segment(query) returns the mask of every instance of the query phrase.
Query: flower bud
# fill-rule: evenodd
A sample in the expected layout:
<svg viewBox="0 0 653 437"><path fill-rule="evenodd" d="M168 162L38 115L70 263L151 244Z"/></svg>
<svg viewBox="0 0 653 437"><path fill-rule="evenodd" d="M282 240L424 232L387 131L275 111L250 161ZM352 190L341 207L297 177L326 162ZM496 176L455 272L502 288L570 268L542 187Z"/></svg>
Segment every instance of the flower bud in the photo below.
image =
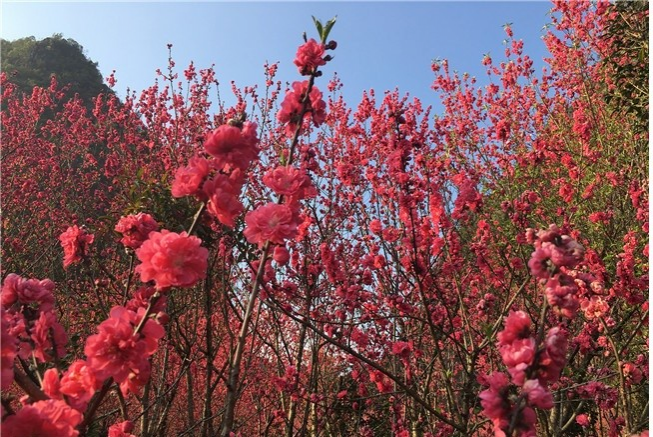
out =
<svg viewBox="0 0 653 437"><path fill-rule="evenodd" d="M156 321L161 325L166 325L170 320L170 318L168 314L162 311L161 311L156 314Z"/></svg>
<svg viewBox="0 0 653 437"><path fill-rule="evenodd" d="M283 246L277 246L274 250L273 254L273 258L278 264L282 266L286 264L289 261L290 257L288 250Z"/></svg>

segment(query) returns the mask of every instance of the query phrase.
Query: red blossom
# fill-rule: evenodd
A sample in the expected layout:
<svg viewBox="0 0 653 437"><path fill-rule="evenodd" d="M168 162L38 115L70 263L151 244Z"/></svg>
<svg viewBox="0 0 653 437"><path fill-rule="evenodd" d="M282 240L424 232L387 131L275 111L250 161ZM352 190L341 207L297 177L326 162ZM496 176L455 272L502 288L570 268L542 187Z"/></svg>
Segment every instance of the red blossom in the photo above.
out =
<svg viewBox="0 0 653 437"><path fill-rule="evenodd" d="M11 323L5 312L4 305L0 309L0 327L1 331L0 344L0 350L1 354L0 359L0 370L1 372L0 387L3 391L9 388L13 381L14 375L13 368L17 350L16 344L18 340L9 331Z"/></svg>
<svg viewBox="0 0 653 437"><path fill-rule="evenodd" d="M588 417L586 414L579 414L576 418L576 422L580 425L584 427L591 425Z"/></svg>
<svg viewBox="0 0 653 437"><path fill-rule="evenodd" d="M591 126L585 114L583 109L579 108L573 112L573 119L574 123L573 126L573 130L579 137L583 141L589 141L591 133Z"/></svg>
<svg viewBox="0 0 653 437"><path fill-rule="evenodd" d="M172 184L171 191L173 197L178 198L191 195L203 198L202 191L202 184L210 172L209 161L204 158L195 156L190 159L186 167L181 167L176 171L174 180Z"/></svg>
<svg viewBox="0 0 653 437"><path fill-rule="evenodd" d="M464 174L458 174L452 178L458 187L458 193L454 205L454 209L451 215L454 219L468 220L469 215L469 211L474 212L478 212L483 202L481 194L477 191L475 181Z"/></svg>
<svg viewBox="0 0 653 437"><path fill-rule="evenodd" d="M204 183L203 192L208 200L207 209L210 214L217 218L220 222L226 226L231 227L235 226L235 219L242 213L244 208L239 199L241 189L242 181L234 177L229 177L223 174L217 174L212 178Z"/></svg>
<svg viewBox="0 0 653 437"><path fill-rule="evenodd" d="M39 311L52 311L54 304L54 297L53 293L55 285L51 280L47 279L42 280L32 279L25 279L11 272L4 280L0 294L2 305L7 309L16 302L25 305L33 303L39 304Z"/></svg>
<svg viewBox="0 0 653 437"><path fill-rule="evenodd" d="M45 371L43 375L41 387L43 391L46 395L52 399L63 399L63 396L60 391L60 385L59 374L58 370L54 368L50 368Z"/></svg>
<svg viewBox="0 0 653 437"><path fill-rule="evenodd" d="M132 298L126 303L125 307L130 310L136 312L141 308L146 309L150 304L152 296L157 292L156 288L151 286L142 286L135 291ZM167 298L166 294L159 297L159 298L151 309L151 313L157 313L165 310Z"/></svg>
<svg viewBox="0 0 653 437"><path fill-rule="evenodd" d="M547 245L547 247L541 247L536 249L532 254L528 264L532 275L539 279L544 280L548 278L550 274L549 269L550 269L549 262L551 255L550 249Z"/></svg>
<svg viewBox="0 0 653 437"><path fill-rule="evenodd" d="M288 91L281 105L281 109L277 114L278 121L282 123L286 123L286 134L290 136L294 134L298 124L302 122L304 118L311 117L313 122L316 127L322 124L326 118L326 104L322 99L322 94L317 87L313 86L309 95L308 100L307 111L301 119L300 117L304 105L304 101L309 85L308 81L302 82L294 82L292 85L292 90Z"/></svg>
<svg viewBox="0 0 653 437"><path fill-rule="evenodd" d="M141 262L134 270L140 274L142 282L154 281L158 290L173 286L184 287L191 287L206 276L208 254L208 250L200 246L201 240L194 236L190 236L183 232L179 234L165 230L159 232L151 232L148 239L136 251L136 255Z"/></svg>
<svg viewBox="0 0 653 437"><path fill-rule="evenodd" d="M116 374L123 392L137 392L156 371L151 393L175 389L173 399L148 398L149 412L169 411L170 434L200 426L184 413L199 389L223 391L226 377L209 384L212 373L230 364L229 348L211 347L207 334L222 336L243 328L240 288L249 280L247 262L256 272L258 264L244 245L239 215L266 195L264 184L282 198L284 205L247 214L245 236L260 246L272 242L261 272L266 283L258 299L277 298L288 315L323 330L334 342L317 344L313 354L299 348L304 328L279 311L268 311L272 300L256 311L256 335L244 350L239 412L255 411L251 422L236 416L242 435L256 434L256 424L265 423L273 435L291 431L290 411L274 390L276 369L288 369L279 382L299 415L313 409L318 425L334 407L343 413L342 432L372 436L377 425L402 436L413 426L400 380L424 393L443 393L450 381L454 391L474 383L468 377L506 366L508 371L488 377L489 387L480 394L484 415L491 419L495 435L535 436L535 408L551 409L553 389L573 404L590 397L576 423L618 435L642 431L635 421L626 430L621 403L631 404L633 419L641 416L636 399L646 391L648 342L633 337L647 331L648 178L641 151L642 139L631 132L629 115L615 117L604 93L616 85L603 71L601 59L615 55L606 44L604 18L615 14L607 0L598 3L555 0L554 29L544 37L552 55L541 77L509 28L505 62L484 57L491 85L479 87L471 76L450 73L446 60L433 66L444 109L435 119L418 100L390 91L377 101L370 90L355 111L338 98L329 99L329 118L320 92L297 81L281 103L281 82L272 81L277 65L266 67L266 90L232 87L237 103L210 115L209 86L217 82L212 69L183 71L188 87L153 87L121 103L106 96L97 98L88 118L83 104L68 104L57 114L57 84L16 97L3 73L3 147L10 151L2 163L6 172L2 256L8 271L43 271L48 268L47 239L71 219L96 225L95 244L101 257L82 271L53 276L65 292L60 300L72 333L86 332L106 302L127 301L125 310L110 317L87 342L88 361L60 361L42 374L42 390L49 396L82 411L101 380L91 381L96 365L103 377ZM202 268L187 267L185 254L160 242L138 271L151 282L133 292L129 269L103 222L145 201L180 230L185 210L165 211L171 204L158 196L134 200L132 187L172 181L172 196L195 196L224 227L200 216L198 232L209 237L221 270L210 283L232 285L236 293L208 290L219 299L175 296L175 312L165 315L166 295L158 298L140 334L133 334L153 296L175 283L203 277ZM28 363L56 355L53 284L8 275L2 289L2 390L11 385L16 354ZM485 436L490 425L468 406L428 396L424 400L442 414L414 410L419 427L443 437L460 432L439 417ZM312 40L300 47L296 61L301 73L317 77L326 47ZM251 164L259 154L255 131L236 116L248 106L261 116L261 166ZM363 357L382 364L384 350L398 358L382 372L370 369L336 343L351 346ZM67 435L39 427L26 412L20 435ZM151 357L168 319L173 337L161 359ZM109 428L110 437L131 437L132 424L124 421ZM210 158L200 158L195 147L211 127L221 126L204 138ZM289 157L287 146L295 147L294 166L275 167L281 157ZM3 400L3 415L10 423L18 402ZM508 311L505 326L492 346L493 326ZM297 199L319 196L301 216ZM562 224L537 232L526 227L555 220ZM627 389L622 401L615 372L621 370ZM134 245L147 240L148 232L134 228ZM316 136L297 129L328 123ZM312 368L333 384L313 384ZM574 341L573 360L566 362L568 336ZM611 340L622 353L617 364L610 354ZM342 85L336 77L327 86L336 96ZM129 413L145 398L126 398ZM524 251L526 242L536 245L530 261ZM445 372L455 375L449 382L433 376ZM550 423L549 434L561 433L558 423ZM287 144L294 133L304 134L296 144ZM252 399L266 408L248 410ZM586 320L574 318L580 304ZM374 386L388 397L370 395ZM244 194L245 171L252 168ZM465 356L474 355L472 372ZM44 113L55 117L42 124ZM350 369L352 380L340 377ZM190 155L187 167L177 168Z"/></svg>
<svg viewBox="0 0 653 437"><path fill-rule="evenodd" d="M60 358L64 356L66 352L66 345L68 341L68 337L63 327L59 323L55 314L49 311L48 312L42 311L39 317L34 323L31 333L31 337L34 343L33 353L36 358L42 362L48 362L55 358Z"/></svg>
<svg viewBox="0 0 653 437"><path fill-rule="evenodd" d="M81 411L85 410L88 403L101 384L96 378L94 373L85 360L75 360L68 368L61 379L59 385L59 390L62 394L67 396L68 403L75 408Z"/></svg>
<svg viewBox="0 0 653 437"><path fill-rule="evenodd" d="M125 383L133 374L140 375L150 375L150 363L147 358L156 351L159 340L165 333L161 325L151 320L146 321L141 332L135 335L134 330L142 317L143 313L139 311L140 315L123 307L114 307L110 313L110 318L101 323L98 327L98 334L92 335L87 339L84 351L87 357L87 364L98 380L102 381L110 377L120 384Z"/></svg>
<svg viewBox="0 0 653 437"><path fill-rule="evenodd" d="M108 432L108 437L137 437L133 434L130 433L134 428L133 422L129 421L124 421L110 426Z"/></svg>
<svg viewBox="0 0 653 437"><path fill-rule="evenodd" d="M288 263L289 259L290 259L290 255L286 247L282 246L276 246L274 249L273 254L273 258L277 263L278 264L282 266Z"/></svg>
<svg viewBox="0 0 653 437"><path fill-rule="evenodd" d="M577 311L580 306L577 295L577 287L573 279L569 276L565 274L560 273L548 279L545 285L545 295L550 305L554 307L557 312L566 318L571 319L575 316Z"/></svg>
<svg viewBox="0 0 653 437"><path fill-rule="evenodd" d="M503 141L504 141L509 138L510 132L510 126L509 122L503 119L497 122L495 126L495 134L497 139Z"/></svg>
<svg viewBox="0 0 653 437"><path fill-rule="evenodd" d="M550 409L554 406L552 394L546 388L542 386L539 380L535 379L525 381L522 386L522 390L527 396L529 404L534 407L544 409Z"/></svg>
<svg viewBox="0 0 653 437"><path fill-rule="evenodd" d="M316 196L317 192L310 179L303 171L289 166L280 166L270 170L264 174L262 179L264 184L273 190L276 194L290 197L289 201L299 200Z"/></svg>
<svg viewBox="0 0 653 437"><path fill-rule="evenodd" d="M527 313L523 311L510 311L509 315L505 319L505 323L504 330L497 334L498 346L511 345L514 341L529 338L531 334L531 320Z"/></svg>
<svg viewBox="0 0 653 437"><path fill-rule="evenodd" d="M301 75L309 75L315 72L316 68L326 64L324 57L325 52L325 48L324 44L316 42L312 37L304 44L299 47L295 58L294 63L298 68Z"/></svg>
<svg viewBox="0 0 653 437"><path fill-rule="evenodd" d="M413 341L408 342L404 341L397 341L392 344L392 353L402 358L408 358L413 350Z"/></svg>
<svg viewBox="0 0 653 437"><path fill-rule="evenodd" d="M137 213L139 214L122 217L116 225L114 229L124 235L120 241L127 247L133 249L138 249L147 238L150 232L158 230L159 226L158 224L151 215L144 213Z"/></svg>
<svg viewBox="0 0 653 437"><path fill-rule="evenodd" d="M378 235L382 232L383 228L381 221L377 219L375 219L370 222L369 227L370 231L373 233Z"/></svg>
<svg viewBox="0 0 653 437"><path fill-rule="evenodd" d="M626 379L628 387L633 384L638 384L642 381L643 377L642 371L633 363L624 363L622 366L624 376Z"/></svg>
<svg viewBox="0 0 653 437"><path fill-rule="evenodd" d="M255 123L245 122L241 128L230 125L222 125L210 134L209 134L204 142L204 147L208 153L212 155L215 159L214 165L216 169L221 170L227 166L246 170L250 164L258 156L259 148L258 150L257 126Z"/></svg>
<svg viewBox="0 0 653 437"><path fill-rule="evenodd" d="M532 274L541 280L545 280L549 278L551 274L561 267L575 268L583 258L586 250L574 239L567 235L563 235L555 225L551 225L547 230L543 230L534 235L534 231L527 231L527 240L532 241L535 245L536 249L532 254L528 264Z"/></svg>
<svg viewBox="0 0 653 437"><path fill-rule="evenodd" d="M86 230L79 228L76 224L75 226L70 227L63 233L59 237L64 253L64 260L63 264L65 268L73 264L78 262L87 255L88 247L94 240L94 235L88 234Z"/></svg>
<svg viewBox="0 0 653 437"><path fill-rule="evenodd" d="M83 417L80 412L70 407L62 400L46 400L33 403L25 406L14 415L9 416L2 422L2 433L4 437L23 437L30 436L53 437L75 437L79 435L79 431L75 429L81 422Z"/></svg>
<svg viewBox="0 0 653 437"><path fill-rule="evenodd" d="M247 213L245 219L246 227L243 233L249 242L253 244L258 244L261 248L266 241L278 244L284 244L286 240L294 238L297 234L297 224L293 212L287 205L273 203L269 203Z"/></svg>
<svg viewBox="0 0 653 437"><path fill-rule="evenodd" d="M547 333L544 343L544 352L539 356L538 367L538 378L544 382L554 382L558 380L560 373L566 362L566 356L568 341L567 342L568 335L567 331L557 326L550 329Z"/></svg>
<svg viewBox="0 0 653 437"><path fill-rule="evenodd" d="M511 344L501 346L499 350L503 361L507 368L511 376L513 382L518 385L523 384L526 374L527 369L533 365L536 354L536 343L534 338L525 338L527 339L514 340Z"/></svg>
<svg viewBox="0 0 653 437"><path fill-rule="evenodd" d="M495 372L488 376L486 380L489 386L489 388L481 392L479 395L483 409L483 414L493 422L495 430L505 430L509 424L511 410L511 406L508 397L508 393L509 381L505 374L499 372Z"/></svg>

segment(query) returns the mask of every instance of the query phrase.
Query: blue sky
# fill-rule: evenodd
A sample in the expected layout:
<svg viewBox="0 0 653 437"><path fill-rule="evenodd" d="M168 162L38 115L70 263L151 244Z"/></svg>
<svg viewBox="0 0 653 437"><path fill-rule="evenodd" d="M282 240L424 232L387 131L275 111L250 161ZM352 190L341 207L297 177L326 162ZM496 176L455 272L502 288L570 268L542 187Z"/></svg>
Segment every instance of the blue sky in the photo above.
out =
<svg viewBox="0 0 653 437"><path fill-rule="evenodd" d="M353 2L139 2L21 2L4 0L2 4L2 38L11 40L32 35L39 39L58 33L81 44L90 58L97 63L104 77L114 69L118 80L116 90L122 97L127 87L139 92L154 83L156 68L166 68L168 43L173 43L173 56L181 71L192 59L199 69L215 64L223 96L228 94L230 81L235 80L239 87L263 83L263 62L280 61L279 80L297 81L299 77L292 60L305 30L309 37L315 36L311 15L325 21L337 15L338 20L330 36L339 43L333 61L324 68L325 78L319 79L323 86L336 71L344 84L343 93L349 104L356 105L364 90L374 88L378 94L396 87L402 92L419 97L426 105L437 103L437 96L429 89L434 77L429 65L434 58L448 59L451 69L469 73L483 81L486 72L480 61L485 53L490 53L496 61L503 56L504 24L510 22L517 38L525 40L525 51L534 59L537 69L544 65L541 59L546 53L541 37L551 4L547 1Z"/></svg>

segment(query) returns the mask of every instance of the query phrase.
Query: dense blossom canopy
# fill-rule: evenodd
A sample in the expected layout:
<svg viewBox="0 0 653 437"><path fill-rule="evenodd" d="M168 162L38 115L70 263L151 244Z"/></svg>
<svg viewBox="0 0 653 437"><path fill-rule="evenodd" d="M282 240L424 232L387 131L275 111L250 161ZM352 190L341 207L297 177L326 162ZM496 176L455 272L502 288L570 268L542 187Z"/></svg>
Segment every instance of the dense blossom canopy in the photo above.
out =
<svg viewBox="0 0 653 437"><path fill-rule="evenodd" d="M623 35L610 36L612 25L623 20L630 39L649 13L643 2L555 2L544 41L550 53L544 70L536 72L522 40L506 25L505 52L482 58L489 79L459 75L447 61L433 62L433 88L443 106L437 111L402 93L366 91L356 107L342 99L340 78L325 79L322 71L338 44L328 39L334 20L316 24L317 39L303 41L296 54L295 65L265 64L265 88L231 86L234 102L210 100L225 93L215 71L190 65L180 73L172 60L153 86L123 100L101 94L87 107L78 100L66 101L57 80L22 97L6 74L0 74L3 141L3 221L0 360L3 435L108 435L112 437L167 435L315 435L523 436L594 435L603 437L648 435L648 141L635 112L614 105L613 92L624 89L623 67L633 63L644 72L646 61L631 59ZM285 88L276 73L287 67L301 78Z"/></svg>

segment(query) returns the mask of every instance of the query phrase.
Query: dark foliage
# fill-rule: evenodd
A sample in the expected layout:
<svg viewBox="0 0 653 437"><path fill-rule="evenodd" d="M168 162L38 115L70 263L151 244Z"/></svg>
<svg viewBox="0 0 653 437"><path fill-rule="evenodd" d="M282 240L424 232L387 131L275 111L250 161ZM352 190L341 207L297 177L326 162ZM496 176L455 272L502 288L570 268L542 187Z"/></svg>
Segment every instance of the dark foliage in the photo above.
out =
<svg viewBox="0 0 653 437"><path fill-rule="evenodd" d="M617 1L608 9L608 13L614 12L614 16L606 30L605 37L609 39L614 50L613 55L605 59L606 66L614 70L615 89L608 94L607 99L620 111L635 115L639 123L639 129L642 134L648 132L649 90L649 70L648 66L649 52L649 23L648 12L649 6L647 0Z"/></svg>

